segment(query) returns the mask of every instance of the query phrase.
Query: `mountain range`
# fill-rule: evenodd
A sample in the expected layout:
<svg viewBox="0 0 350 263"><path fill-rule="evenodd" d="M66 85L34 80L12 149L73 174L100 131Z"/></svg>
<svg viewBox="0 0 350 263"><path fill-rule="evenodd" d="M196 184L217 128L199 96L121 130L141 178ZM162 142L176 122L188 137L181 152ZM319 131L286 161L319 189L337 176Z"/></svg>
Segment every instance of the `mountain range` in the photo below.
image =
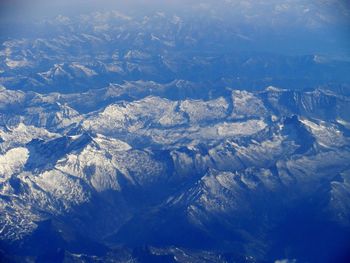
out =
<svg viewBox="0 0 350 263"><path fill-rule="evenodd" d="M0 18L0 262L36 262L41 263L70 262L240 262L245 263L348 262L350 255L350 65L347 36L349 12L346 2L336 0L228 1L193 1L174 3L164 11L161 4L135 8L99 10L85 13L75 9L76 15L62 14L42 19L36 11L37 19L23 22L19 17L13 25L8 16Z"/></svg>

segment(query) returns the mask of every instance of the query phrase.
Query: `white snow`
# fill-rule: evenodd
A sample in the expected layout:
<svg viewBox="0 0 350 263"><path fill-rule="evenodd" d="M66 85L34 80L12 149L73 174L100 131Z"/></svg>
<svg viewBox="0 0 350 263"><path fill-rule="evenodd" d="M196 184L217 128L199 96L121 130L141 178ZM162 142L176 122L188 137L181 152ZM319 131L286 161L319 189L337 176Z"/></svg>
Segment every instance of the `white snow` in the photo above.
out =
<svg viewBox="0 0 350 263"><path fill-rule="evenodd" d="M218 135L227 137L232 136L236 136L241 135L246 136L254 134L262 130L267 127L267 124L262 120L249 120L245 122L237 122L229 123L225 122L216 126L217 127Z"/></svg>
<svg viewBox="0 0 350 263"><path fill-rule="evenodd" d="M21 147L19 148L15 148L10 150L3 155L0 155L0 180L2 181L7 178L15 174L20 172L23 168L29 156L29 150L25 148Z"/></svg>

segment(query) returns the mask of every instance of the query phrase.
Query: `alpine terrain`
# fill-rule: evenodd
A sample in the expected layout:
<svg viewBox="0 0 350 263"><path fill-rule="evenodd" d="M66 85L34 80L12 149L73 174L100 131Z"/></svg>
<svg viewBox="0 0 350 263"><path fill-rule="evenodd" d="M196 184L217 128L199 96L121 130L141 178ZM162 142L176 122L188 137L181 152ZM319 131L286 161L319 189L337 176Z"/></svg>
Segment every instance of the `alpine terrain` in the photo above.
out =
<svg viewBox="0 0 350 263"><path fill-rule="evenodd" d="M18 18L15 24L21 26L12 31L13 19L9 15L1 19L0 54L0 262L261 262L349 262L350 258L350 46L346 38L350 13L346 1L288 1L210 1L152 5L145 8L128 7L89 9L52 15L23 22Z"/></svg>

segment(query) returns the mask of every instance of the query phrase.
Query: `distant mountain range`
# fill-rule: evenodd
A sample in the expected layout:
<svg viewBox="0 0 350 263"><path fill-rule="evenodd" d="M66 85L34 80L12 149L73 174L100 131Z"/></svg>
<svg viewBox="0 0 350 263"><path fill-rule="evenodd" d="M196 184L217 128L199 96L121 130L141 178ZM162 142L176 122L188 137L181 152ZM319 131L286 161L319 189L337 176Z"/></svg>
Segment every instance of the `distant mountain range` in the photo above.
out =
<svg viewBox="0 0 350 263"><path fill-rule="evenodd" d="M219 17L205 9L194 16L184 10L178 14L173 12L167 13L163 12L149 13L145 15L133 14L128 15L115 11L101 12L71 17L60 15L54 19L41 21L34 25L30 36L26 33L4 40L0 52L0 82L9 89L22 90L33 90L41 93L54 92L77 92L106 87L111 83L121 83L125 81L145 80L166 83L179 79L196 82L206 82L211 86L229 85L240 89L258 89L270 85L281 86L293 89L313 89L324 85L341 86L349 83L350 60L343 39L346 35L346 31L327 29L335 27L324 21L319 27L311 28L292 23L287 31L280 28L282 22L275 21L276 25L265 25L251 21L232 22L233 17ZM309 19L326 19L324 15L316 14L304 16ZM290 12L280 10L289 20ZM263 20L260 15L254 18ZM275 14L273 18L278 20Z"/></svg>

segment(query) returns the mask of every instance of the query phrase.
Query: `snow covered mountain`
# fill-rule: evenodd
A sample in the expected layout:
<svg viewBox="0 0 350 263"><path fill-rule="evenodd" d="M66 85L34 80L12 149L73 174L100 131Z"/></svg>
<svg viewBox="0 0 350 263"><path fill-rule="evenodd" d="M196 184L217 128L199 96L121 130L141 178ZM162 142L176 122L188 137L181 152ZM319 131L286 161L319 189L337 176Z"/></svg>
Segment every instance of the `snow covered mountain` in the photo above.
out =
<svg viewBox="0 0 350 263"><path fill-rule="evenodd" d="M65 2L37 5L34 20L26 20L27 14L9 27L0 9L0 262L78 262L240 262L244 263L349 262L350 237L350 55L347 35L349 26L349 5L343 1L336 0L200 1L146 1L128 1L129 8L108 3L102 11L97 5L85 0L82 9L72 10L59 9ZM40 11L51 4L63 13L40 17Z"/></svg>
<svg viewBox="0 0 350 263"><path fill-rule="evenodd" d="M19 245L26 257L44 257L59 247L65 251L63 257L76 259L75 254L90 254L108 258L119 251L112 248L118 245L126 246L121 251L131 258L138 256L130 248L148 245L155 248L141 252L151 256L175 253L171 247L185 248L202 256L197 250L218 251L211 256L220 258L220 254L230 250L236 257L249 256L253 260L276 259L285 257L278 243L267 243L270 231L278 235L283 231L290 233L296 229L282 229L289 220L300 220L298 212L307 211L305 216L317 229L324 226L340 229L332 233L324 233L341 242L349 229L349 208L347 204L350 187L348 180L350 168L350 121L349 117L350 97L323 90L300 92L269 87L264 90L254 92L233 90L226 95L208 100L196 99L173 100L153 95L123 102L118 95L131 85L137 87L140 83L127 83L123 86L90 91L86 97L86 107L79 110L74 109L78 99L84 98L84 94L44 94L14 91L3 88L1 92L0 166L1 243L5 253L14 253ZM297 236L282 239L293 250L292 257L302 257ZM329 257L343 247L336 246L328 248L323 256ZM41 250L47 237L50 241L48 254ZM150 83L159 89L166 89L166 85ZM49 237L41 235L41 231L49 232ZM83 237L87 243L78 244ZM302 259L316 257L311 254ZM326 245L319 240L318 246Z"/></svg>

